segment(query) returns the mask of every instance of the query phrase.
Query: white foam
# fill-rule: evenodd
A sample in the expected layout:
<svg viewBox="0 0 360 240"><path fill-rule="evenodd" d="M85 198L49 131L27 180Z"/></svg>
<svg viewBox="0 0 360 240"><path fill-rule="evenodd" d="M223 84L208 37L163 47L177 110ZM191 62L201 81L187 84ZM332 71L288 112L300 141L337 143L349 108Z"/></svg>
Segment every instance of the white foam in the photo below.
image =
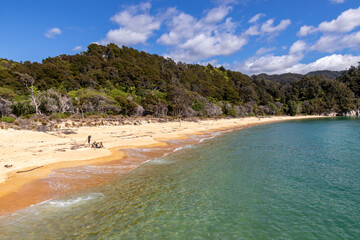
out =
<svg viewBox="0 0 360 240"><path fill-rule="evenodd" d="M4 220L0 223L4 226L13 224L17 222L28 221L36 216L42 216L44 213L56 211L57 208L59 212L62 211L66 208L79 206L86 203L90 201L97 200L104 198L106 196L102 193L90 193L88 194L84 195L61 200L59 199L52 199L36 204L30 206L24 209L18 211L10 215L0 219L0 220Z"/></svg>
<svg viewBox="0 0 360 240"><path fill-rule="evenodd" d="M89 195L85 196L79 196L75 198L72 198L64 200L49 200L42 203L44 204L48 204L52 206L53 207L63 208L64 207L70 207L70 206L82 204L88 201L105 197L105 195L101 193L90 193Z"/></svg>
<svg viewBox="0 0 360 240"><path fill-rule="evenodd" d="M188 145L180 147L179 147L173 150L173 152L176 152L180 150L194 147L194 145Z"/></svg>
<svg viewBox="0 0 360 240"><path fill-rule="evenodd" d="M210 135L212 136L209 137L200 139L199 143L201 143L207 140L213 139L214 138L218 136L224 134L222 133L226 133L226 131L222 131L224 132L217 132Z"/></svg>
<svg viewBox="0 0 360 240"><path fill-rule="evenodd" d="M173 162L168 161L163 158L154 158L156 159L152 159L145 162L148 162L150 164L155 164L159 165L166 164L172 164Z"/></svg>
<svg viewBox="0 0 360 240"><path fill-rule="evenodd" d="M199 143L201 143L207 140L215 138L215 136L211 136L213 137L204 138L200 139Z"/></svg>

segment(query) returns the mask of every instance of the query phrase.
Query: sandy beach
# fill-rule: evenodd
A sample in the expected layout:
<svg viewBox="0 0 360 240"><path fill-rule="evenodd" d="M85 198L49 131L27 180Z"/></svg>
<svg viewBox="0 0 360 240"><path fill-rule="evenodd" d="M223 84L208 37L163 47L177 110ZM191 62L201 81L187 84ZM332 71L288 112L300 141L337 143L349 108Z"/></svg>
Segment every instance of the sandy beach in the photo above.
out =
<svg viewBox="0 0 360 240"><path fill-rule="evenodd" d="M315 118L324 117L322 116L298 116L294 117L282 116L260 118L256 117L191 121L150 122L143 118L139 124L135 125L105 126L72 128L60 129L54 132L40 132L24 130L4 129L0 130L0 136L2 140L0 146L0 199L5 197L11 193L18 191L21 187L36 179L46 177L49 173L55 169L101 163L123 158L125 154L118 149L125 148L133 148L166 145L163 141L170 139L186 138L187 135L194 134L201 134L210 131L216 131L228 129L233 129L288 120ZM93 149L88 146L86 138L90 135L92 136L91 141L102 141L105 147L100 149ZM135 163L136 166L141 163Z"/></svg>

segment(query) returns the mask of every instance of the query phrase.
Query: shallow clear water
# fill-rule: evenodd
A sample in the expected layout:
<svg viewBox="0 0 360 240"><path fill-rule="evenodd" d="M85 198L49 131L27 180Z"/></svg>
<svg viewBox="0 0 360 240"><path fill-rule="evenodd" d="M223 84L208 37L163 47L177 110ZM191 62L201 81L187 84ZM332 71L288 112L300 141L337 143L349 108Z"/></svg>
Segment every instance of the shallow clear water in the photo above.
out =
<svg viewBox="0 0 360 240"><path fill-rule="evenodd" d="M205 141L195 146L182 148L170 155L147 162L128 174L119 176L115 181L80 194L54 199L20 211L9 217L0 219L0 239L360 239L360 118L338 118L337 119L294 121L260 126L222 135Z"/></svg>

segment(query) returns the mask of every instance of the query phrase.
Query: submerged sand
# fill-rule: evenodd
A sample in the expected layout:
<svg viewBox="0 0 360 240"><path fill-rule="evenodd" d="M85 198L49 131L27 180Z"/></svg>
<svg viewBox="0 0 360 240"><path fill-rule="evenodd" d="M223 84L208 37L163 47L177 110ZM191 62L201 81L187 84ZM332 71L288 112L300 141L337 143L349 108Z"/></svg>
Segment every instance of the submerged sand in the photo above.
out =
<svg viewBox="0 0 360 240"><path fill-rule="evenodd" d="M52 170L67 167L73 167L83 165L96 164L100 162L112 161L116 159L120 159L124 157L124 153L117 150L123 148L151 147L152 146L167 145L163 141L167 139L173 139L186 138L187 135L194 134L200 134L205 132L239 128L281 121L321 117L323 116L300 116L292 117L282 116L261 118L255 117L228 119L216 119L212 120L164 122L150 123L145 119L141 120L141 125L101 126L95 127L87 127L60 129L54 132L38 132L26 130L16 130L12 129L4 130L0 130L0 136L1 140L0 147L0 198L15 192L24 185L36 179L47 176ZM102 141L105 147L100 149L93 149L88 146L87 141L88 134L92 136L91 141ZM141 163L136 161L135 166ZM5 165L11 166L8 169Z"/></svg>

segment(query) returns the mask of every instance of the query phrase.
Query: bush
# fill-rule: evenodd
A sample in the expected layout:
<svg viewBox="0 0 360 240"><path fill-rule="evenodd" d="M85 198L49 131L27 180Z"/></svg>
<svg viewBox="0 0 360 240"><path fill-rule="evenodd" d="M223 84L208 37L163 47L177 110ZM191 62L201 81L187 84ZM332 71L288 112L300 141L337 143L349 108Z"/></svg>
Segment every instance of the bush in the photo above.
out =
<svg viewBox="0 0 360 240"><path fill-rule="evenodd" d="M51 120L62 119L68 118L70 115L70 113L55 113L51 115L50 118Z"/></svg>
<svg viewBox="0 0 360 240"><path fill-rule="evenodd" d="M227 112L228 115L234 117L236 117L236 110L234 109L229 109Z"/></svg>
<svg viewBox="0 0 360 240"><path fill-rule="evenodd" d="M15 120L16 119L12 117L2 116L0 120L3 122L9 123L13 123Z"/></svg>
<svg viewBox="0 0 360 240"><path fill-rule="evenodd" d="M31 105L30 101L20 101L18 102L14 102L16 103L11 106L12 110L12 112L17 116L32 114L36 113L35 112L35 108Z"/></svg>
<svg viewBox="0 0 360 240"><path fill-rule="evenodd" d="M205 109L205 104L203 102L195 101L197 102L193 103L191 107L196 111L201 111Z"/></svg>
<svg viewBox="0 0 360 240"><path fill-rule="evenodd" d="M23 119L29 119L35 114L27 114L21 117Z"/></svg>

